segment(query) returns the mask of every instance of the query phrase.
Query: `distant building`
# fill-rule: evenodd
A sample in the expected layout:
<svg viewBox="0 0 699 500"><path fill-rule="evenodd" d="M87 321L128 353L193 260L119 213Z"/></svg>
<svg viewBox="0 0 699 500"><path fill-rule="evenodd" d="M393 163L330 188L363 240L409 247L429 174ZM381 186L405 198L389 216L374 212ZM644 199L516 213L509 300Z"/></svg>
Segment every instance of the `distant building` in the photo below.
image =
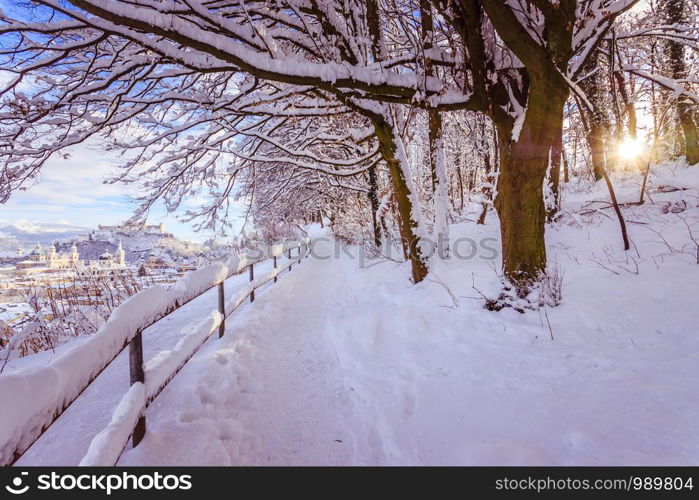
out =
<svg viewBox="0 0 699 500"><path fill-rule="evenodd" d="M69 252L65 253L58 253L55 246L51 245L45 252L39 243L28 255L28 259L17 262L12 274L19 276L44 272L66 270L98 270L121 269L126 268L125 252L120 241L115 257L107 250L95 261L82 261L75 243L71 245Z"/></svg>
<svg viewBox="0 0 699 500"><path fill-rule="evenodd" d="M134 235L139 233L149 235L157 235L165 237L172 237L172 234L166 231L164 223L153 225L149 225L145 223L140 224L105 225L98 225L99 232L103 233L130 235Z"/></svg>
<svg viewBox="0 0 699 500"><path fill-rule="evenodd" d="M145 266L150 269L167 269L173 266L172 264L167 262L164 258L158 256L154 251L150 251L145 262Z"/></svg>
<svg viewBox="0 0 699 500"><path fill-rule="evenodd" d="M123 249L121 240L120 239L119 244L116 253L116 261L117 265L124 266L126 265L125 250Z"/></svg>
<svg viewBox="0 0 699 500"><path fill-rule="evenodd" d="M70 252L66 253L58 253L54 244L49 247L48 251L44 252L40 244L37 244L35 248L30 253L28 259L20 261L16 264L16 270L23 270L41 269L56 270L75 268L79 262L79 255L76 246L72 245Z"/></svg>

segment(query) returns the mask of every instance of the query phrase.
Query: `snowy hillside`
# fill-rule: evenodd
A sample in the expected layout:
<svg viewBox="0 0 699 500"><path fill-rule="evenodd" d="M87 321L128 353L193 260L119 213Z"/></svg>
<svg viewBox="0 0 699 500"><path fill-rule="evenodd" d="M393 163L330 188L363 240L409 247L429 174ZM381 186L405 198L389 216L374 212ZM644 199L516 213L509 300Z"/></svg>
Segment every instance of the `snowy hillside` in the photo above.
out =
<svg viewBox="0 0 699 500"><path fill-rule="evenodd" d="M202 255L203 245L194 242L184 241L174 237L165 238L159 235L142 233L110 235L98 232L91 228L62 224L19 222L0 228L0 256L17 257L17 248L23 248L26 254L38 243L44 247L57 243L57 252L68 252L72 243L76 242L82 259L95 260L106 251L114 253L120 241L126 252L127 262L135 262L153 253L158 258L163 258L169 261L178 261Z"/></svg>
<svg viewBox="0 0 699 500"><path fill-rule="evenodd" d="M203 246L197 243L184 241L174 238L163 238L156 235L134 234L136 235L93 236L88 239L84 238L77 242L77 246L82 258L89 259L96 259L106 251L114 254L120 242L126 252L126 262L133 263L145 258L152 254L158 259L164 259L169 262L175 262L187 260L203 255ZM65 251L70 247L71 242L65 242L59 245L59 251Z"/></svg>

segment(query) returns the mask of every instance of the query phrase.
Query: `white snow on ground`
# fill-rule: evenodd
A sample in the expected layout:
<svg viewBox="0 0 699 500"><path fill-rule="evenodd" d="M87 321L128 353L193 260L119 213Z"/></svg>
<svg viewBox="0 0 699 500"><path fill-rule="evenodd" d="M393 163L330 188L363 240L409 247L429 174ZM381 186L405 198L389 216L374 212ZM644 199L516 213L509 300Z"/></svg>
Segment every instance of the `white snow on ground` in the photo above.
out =
<svg viewBox="0 0 699 500"><path fill-rule="evenodd" d="M690 254L670 254L659 238L642 224L629 223L629 232L637 250L624 257L613 212L584 214L590 193L568 193L567 215L549 231L549 257L564 273L564 301L559 307L523 314L510 310L486 312L472 283L485 294L497 294L499 279L487 259L436 263L432 277L415 288L407 281L407 266L384 260L359 270L357 261L347 257L309 262L228 323L227 337L203 349L149 409L149 432L142 445L123 454L120 464L590 464L699 464L699 409L694 402L699 369L699 343L695 292L699 269ZM696 190L657 193L658 181L650 191L655 203L626 209L629 218L648 219L679 248L690 240L672 212L662 213L679 199L692 200L681 215L697 221ZM475 227L471 222L452 228L453 237L497 237L497 225ZM637 176L620 182L620 195L625 199L636 193ZM689 187L686 169L672 178ZM602 186L596 186L591 198L606 199Z"/></svg>
<svg viewBox="0 0 699 500"><path fill-rule="evenodd" d="M340 252L332 259L310 258L229 318L224 339L211 339L180 372L147 410L148 431L142 444L123 453L119 465L336 464L479 464L586 465L699 464L699 407L696 403L696 383L699 377L696 294L699 271L692 235L699 234L699 170L672 166L653 173L649 191L653 202L625 208L633 250L623 252L617 223L602 184L590 190L568 186L562 216L547 232L550 263L564 274L562 305L521 314L509 308L498 312L485 311L478 291L492 297L499 291L498 260L488 260L483 248L473 259L434 262L432 276L417 286L410 285L408 265L376 260L361 270L358 261ZM23 463L77 463L93 434L108 423L114 406L129 385L126 364L121 360L119 385L110 380L71 408L74 420L49 431ZM451 237L498 238L497 219L490 213L486 227L467 222L452 227ZM176 328L151 336L151 354L176 343L185 318L172 319ZM621 201L637 199L640 175L615 175ZM196 322L196 300L186 321Z"/></svg>

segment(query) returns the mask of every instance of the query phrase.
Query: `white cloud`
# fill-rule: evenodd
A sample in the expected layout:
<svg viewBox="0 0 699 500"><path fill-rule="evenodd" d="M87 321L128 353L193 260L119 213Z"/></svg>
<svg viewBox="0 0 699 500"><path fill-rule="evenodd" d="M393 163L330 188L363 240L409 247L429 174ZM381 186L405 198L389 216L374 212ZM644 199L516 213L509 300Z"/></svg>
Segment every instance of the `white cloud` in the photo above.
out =
<svg viewBox="0 0 699 500"><path fill-rule="evenodd" d="M5 205L0 205L0 225L14 224L21 220L33 223L50 223L89 227L95 227L99 224L114 224L121 223L132 215L135 205L129 197L135 190L135 186L120 184L104 184L104 180L119 170L116 154L110 154L101 149L97 141L93 140L69 149L70 157L66 159L56 157L49 160L42 171L38 182L22 192L15 193ZM150 223L165 221L169 230L180 238L202 241L211 235L193 232L194 223L182 223L175 218L176 214L167 214L162 207L156 206L151 211ZM199 207L208 200L205 196L195 196L184 200L183 209ZM244 212L243 208L235 206L233 211Z"/></svg>

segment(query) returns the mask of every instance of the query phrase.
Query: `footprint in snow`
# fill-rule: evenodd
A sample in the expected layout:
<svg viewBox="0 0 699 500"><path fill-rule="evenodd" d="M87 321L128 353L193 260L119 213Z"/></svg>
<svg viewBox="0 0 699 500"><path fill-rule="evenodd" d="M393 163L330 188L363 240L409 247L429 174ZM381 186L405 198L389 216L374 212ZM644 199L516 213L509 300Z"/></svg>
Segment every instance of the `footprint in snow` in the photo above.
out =
<svg viewBox="0 0 699 500"><path fill-rule="evenodd" d="M201 419L203 417L199 413L190 410L186 410L178 413L176 418L179 422L184 423L191 423Z"/></svg>

